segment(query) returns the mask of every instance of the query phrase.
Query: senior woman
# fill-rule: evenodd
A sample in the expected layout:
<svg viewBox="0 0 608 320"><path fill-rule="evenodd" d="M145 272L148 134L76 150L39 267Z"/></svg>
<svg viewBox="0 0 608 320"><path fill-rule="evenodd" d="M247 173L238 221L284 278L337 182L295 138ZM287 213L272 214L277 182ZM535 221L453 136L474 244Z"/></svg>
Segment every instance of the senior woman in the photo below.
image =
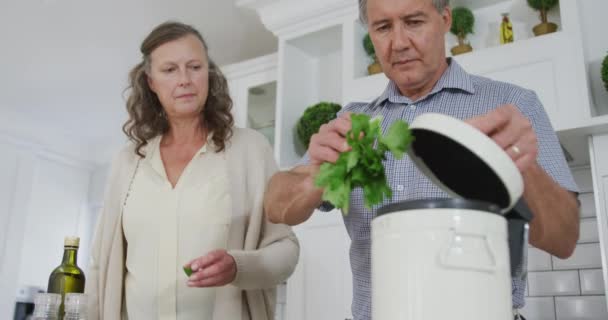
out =
<svg viewBox="0 0 608 320"><path fill-rule="evenodd" d="M131 141L114 160L94 241L86 291L91 296L89 310L91 319L262 320L274 319L275 287L287 279L294 269L299 255L299 244L288 226L268 222L263 211L263 196L268 181L277 168L270 145L262 135L252 130L234 128L226 80L209 56L205 42L199 32L191 26L175 22L168 22L157 26L140 45L143 59L130 73L130 93L127 103L129 119L122 128ZM193 273L188 277L182 268L191 268Z"/></svg>

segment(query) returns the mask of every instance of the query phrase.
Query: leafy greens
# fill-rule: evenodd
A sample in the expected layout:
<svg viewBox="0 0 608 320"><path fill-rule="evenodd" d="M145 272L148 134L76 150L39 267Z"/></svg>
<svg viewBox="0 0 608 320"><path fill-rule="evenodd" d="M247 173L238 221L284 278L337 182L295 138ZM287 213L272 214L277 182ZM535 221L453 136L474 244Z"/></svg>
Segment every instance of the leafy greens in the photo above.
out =
<svg viewBox="0 0 608 320"><path fill-rule="evenodd" d="M348 214L351 191L358 186L363 188L365 206L369 208L383 201L385 197L392 198L392 191L387 182L382 161L386 159L386 152L390 151L396 159L401 159L414 138L411 134L408 124L403 121L399 120L392 124L383 137L381 127L382 117L375 117L371 119L369 115L352 113L351 118L352 126L346 137L351 150L341 153L336 163L325 163L321 165L320 170L315 179L315 186L324 188L323 200L328 201L338 208L342 209L344 214Z"/></svg>

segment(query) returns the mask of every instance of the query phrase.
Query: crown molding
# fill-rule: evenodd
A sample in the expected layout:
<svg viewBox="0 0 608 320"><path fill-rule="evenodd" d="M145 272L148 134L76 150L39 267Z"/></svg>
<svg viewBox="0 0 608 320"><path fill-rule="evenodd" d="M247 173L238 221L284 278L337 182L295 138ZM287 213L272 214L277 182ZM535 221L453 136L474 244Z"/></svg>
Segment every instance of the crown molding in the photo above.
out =
<svg viewBox="0 0 608 320"><path fill-rule="evenodd" d="M222 65L221 69L225 76L228 80L242 78L252 74L255 74L266 71L271 71L277 68L278 62L278 55L275 53L268 55L232 64L223 66Z"/></svg>
<svg viewBox="0 0 608 320"><path fill-rule="evenodd" d="M332 21L338 18L348 16L356 16L358 12L358 6L354 0L312 0L304 1L282 0L242 0L237 2L236 6L256 10L266 28L277 36L284 36L302 30L315 28L321 25L325 25L327 21Z"/></svg>

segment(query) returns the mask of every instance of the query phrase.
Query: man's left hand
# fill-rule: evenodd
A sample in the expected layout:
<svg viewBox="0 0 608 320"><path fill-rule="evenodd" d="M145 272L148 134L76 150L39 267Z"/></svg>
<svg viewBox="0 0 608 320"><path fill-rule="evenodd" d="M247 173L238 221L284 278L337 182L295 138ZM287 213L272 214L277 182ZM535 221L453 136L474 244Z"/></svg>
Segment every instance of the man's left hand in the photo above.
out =
<svg viewBox="0 0 608 320"><path fill-rule="evenodd" d="M465 121L480 130L491 138L502 148L506 151L508 155L512 158L519 170L523 173L535 164L538 154L537 137L530 122L519 110L516 106L510 104L501 106L486 114L482 115L467 120Z"/></svg>

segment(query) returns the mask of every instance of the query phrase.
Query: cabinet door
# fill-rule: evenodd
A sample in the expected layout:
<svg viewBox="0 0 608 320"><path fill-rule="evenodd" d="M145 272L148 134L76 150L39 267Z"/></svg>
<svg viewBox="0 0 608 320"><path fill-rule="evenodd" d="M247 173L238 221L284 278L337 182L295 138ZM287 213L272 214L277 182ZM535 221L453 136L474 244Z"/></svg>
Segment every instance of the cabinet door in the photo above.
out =
<svg viewBox="0 0 608 320"><path fill-rule="evenodd" d="M598 230L602 252L603 272L605 288L608 289L608 268L606 264L608 257L608 134L602 135L595 135L590 139L591 159L591 166L593 178L595 202ZM606 297L608 300L608 290L606 290Z"/></svg>
<svg viewBox="0 0 608 320"><path fill-rule="evenodd" d="M299 262L295 272L287 282L286 320L336 320L351 319L352 279L348 253L350 244L350 240L344 226L340 212L335 210L331 212L315 212L309 221L293 229L299 239L301 249Z"/></svg>

